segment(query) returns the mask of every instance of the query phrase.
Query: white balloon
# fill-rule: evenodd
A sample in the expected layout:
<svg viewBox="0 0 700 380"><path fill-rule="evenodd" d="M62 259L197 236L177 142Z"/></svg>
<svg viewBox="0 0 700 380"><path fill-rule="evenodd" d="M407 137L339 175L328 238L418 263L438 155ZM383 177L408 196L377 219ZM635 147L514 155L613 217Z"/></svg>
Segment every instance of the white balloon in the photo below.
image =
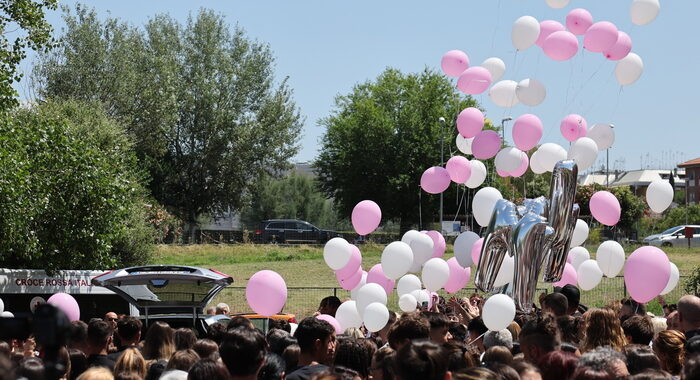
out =
<svg viewBox="0 0 700 380"><path fill-rule="evenodd" d="M411 241L417 236L421 235L425 235L424 234L416 230L410 230L403 234L401 241L405 243L410 245Z"/></svg>
<svg viewBox="0 0 700 380"><path fill-rule="evenodd" d="M458 132L456 139L456 144L459 151L465 154L469 155L473 154L472 152L472 148L471 148L473 141L474 138L466 138L460 134Z"/></svg>
<svg viewBox="0 0 700 380"><path fill-rule="evenodd" d="M588 137L581 137L574 141L570 147L567 156L568 159L572 159L576 162L579 171L587 170L590 166L594 164L597 158L598 148L594 140Z"/></svg>
<svg viewBox="0 0 700 380"><path fill-rule="evenodd" d="M424 264L421 278L426 289L435 292L445 286L449 278L449 266L446 261L440 258L432 258Z"/></svg>
<svg viewBox="0 0 700 380"><path fill-rule="evenodd" d="M494 287L500 287L512 282L514 274L514 257L506 255L502 263L495 280L494 281Z"/></svg>
<svg viewBox="0 0 700 380"><path fill-rule="evenodd" d="M360 281L351 291L351 298L353 299L357 299L357 296L360 288L361 289L367 282L367 277L368 275L366 271L363 271L363 273Z"/></svg>
<svg viewBox="0 0 700 380"><path fill-rule="evenodd" d="M412 293L413 291L420 290L422 285L421 280L415 275L411 274L407 274L399 279L397 286L397 292L399 296L403 296L403 295Z"/></svg>
<svg viewBox="0 0 700 380"><path fill-rule="evenodd" d="M474 196L472 203L472 208L474 217L478 224L483 227L487 226L490 220L497 201L503 198L502 194L496 189L492 187L486 187L479 190Z"/></svg>
<svg viewBox="0 0 700 380"><path fill-rule="evenodd" d="M349 300L342 303L337 309L335 317L338 322L343 330L350 328L359 328L362 324L362 319L360 315L357 310L356 301L352 300Z"/></svg>
<svg viewBox="0 0 700 380"><path fill-rule="evenodd" d="M415 297L411 294L405 294L401 296L400 297L398 303L400 309L405 312L411 312L416 311L417 305L417 301Z"/></svg>
<svg viewBox="0 0 700 380"><path fill-rule="evenodd" d="M578 218L577 220L570 245L570 247L575 247L583 244L587 238L589 234L589 228L586 222Z"/></svg>
<svg viewBox="0 0 700 380"><path fill-rule="evenodd" d="M414 261L408 271L408 273L417 273L421 272L422 267L422 263Z"/></svg>
<svg viewBox="0 0 700 380"><path fill-rule="evenodd" d="M631 52L624 58L617 62L615 70L615 75L618 83L624 86L631 85L639 79L643 71L643 62L640 56Z"/></svg>
<svg viewBox="0 0 700 380"><path fill-rule="evenodd" d="M487 328L492 331L497 331L505 329L513 320L515 316L515 303L510 297L504 294L497 294L491 296L485 301L482 312L482 319Z"/></svg>
<svg viewBox="0 0 700 380"><path fill-rule="evenodd" d="M496 168L504 172L512 172L518 169L522 162L522 151L516 148L512 147L506 147L498 152L495 158L495 162Z"/></svg>
<svg viewBox="0 0 700 380"><path fill-rule="evenodd" d="M386 277L395 280L407 273L413 262L413 253L410 246L403 242L393 242L384 248L381 258L381 267Z"/></svg>
<svg viewBox="0 0 700 380"><path fill-rule="evenodd" d="M583 247L577 246L569 250L568 255L571 259L571 265L577 270L583 262L590 259L590 255L588 250Z"/></svg>
<svg viewBox="0 0 700 380"><path fill-rule="evenodd" d="M536 174L541 174L546 172L547 171L540 161L538 153L540 151L535 151L530 158L530 162L529 160L531 170Z"/></svg>
<svg viewBox="0 0 700 380"><path fill-rule="evenodd" d="M645 25L650 23L655 20L658 15L660 11L660 5L659 0L634 0L630 7L630 17L633 23L637 25Z"/></svg>
<svg viewBox="0 0 700 380"><path fill-rule="evenodd" d="M460 234L455 240L454 245L454 255L456 259L460 266L467 268L474 264L471 255L471 251L473 246L476 241L480 238L479 235L471 231L465 231Z"/></svg>
<svg viewBox="0 0 700 380"><path fill-rule="evenodd" d="M612 125L608 124L596 124L589 129L586 136L594 140L597 146L599 151L605 150L611 147L614 142L615 138L614 131Z"/></svg>
<svg viewBox="0 0 700 380"><path fill-rule="evenodd" d="M0 312L1 314L4 310L4 303L2 299L0 299Z"/></svg>
<svg viewBox="0 0 700 380"><path fill-rule="evenodd" d="M613 278L617 276L624 266L625 260L625 255L623 247L617 242L612 240L608 240L599 245L596 254L596 260L599 267L607 278Z"/></svg>
<svg viewBox="0 0 700 380"><path fill-rule="evenodd" d="M419 270L421 266L433 256L434 242L429 235L420 233L421 236L415 235L414 236L409 245L413 253L413 266L411 269L412 271L417 265Z"/></svg>
<svg viewBox="0 0 700 380"><path fill-rule="evenodd" d="M325 244L323 252L325 262L332 270L338 270L344 267L349 261L352 255L351 246L345 239L337 237L331 239Z"/></svg>
<svg viewBox="0 0 700 380"><path fill-rule="evenodd" d="M564 8L565 7L569 4L570 0L545 0L545 1L549 7L556 9Z"/></svg>
<svg viewBox="0 0 700 380"><path fill-rule="evenodd" d="M470 160L471 170L471 174L469 178L464 184L469 188L476 188L480 186L485 180L487 173L485 165L480 161L476 159Z"/></svg>
<svg viewBox="0 0 700 380"><path fill-rule="evenodd" d="M425 302L429 302L429 295L425 290L421 289L417 290L415 290L410 293L412 295L416 298L418 306L423 306L421 305Z"/></svg>
<svg viewBox="0 0 700 380"><path fill-rule="evenodd" d="M508 108L513 107L520 103L516 94L517 82L510 80L502 80L493 85L489 90L488 94L491 100L497 105L501 107Z"/></svg>
<svg viewBox="0 0 700 380"><path fill-rule="evenodd" d="M590 290L594 288L599 284L602 279L603 273L595 260L590 259L583 262L579 267L577 271L577 275L579 286L582 290Z"/></svg>
<svg viewBox="0 0 700 380"><path fill-rule="evenodd" d="M0 313L0 318L14 318L14 314L12 312L8 311L2 311L4 312Z"/></svg>
<svg viewBox="0 0 700 380"><path fill-rule="evenodd" d="M670 293L677 285L679 281L679 270L676 265L672 262L670 262L670 275L669 280L666 286L662 292L659 294L664 295Z"/></svg>
<svg viewBox="0 0 700 380"><path fill-rule="evenodd" d="M553 172L556 163L562 160L565 160L567 156L567 152L564 148L557 144L553 143L546 143L541 145L537 152L538 157L537 158L538 162L537 165L549 172Z"/></svg>
<svg viewBox="0 0 700 380"><path fill-rule="evenodd" d="M363 315L366 307L370 304L376 302L386 305L387 301L387 296L386 292L381 285L374 283L366 283L363 287L359 289L356 301L356 305L359 315Z"/></svg>
<svg viewBox="0 0 700 380"><path fill-rule="evenodd" d="M492 78L492 82L496 82L502 77L505 72L506 68L504 61L499 58L495 57L491 57L482 62L481 67L485 68L490 73Z"/></svg>
<svg viewBox="0 0 700 380"><path fill-rule="evenodd" d="M648 187L646 193L646 200L651 210L657 213L661 213L668 208L673 200L674 190L670 183L667 181L659 179L652 182Z"/></svg>
<svg viewBox="0 0 700 380"><path fill-rule="evenodd" d="M515 21L512 28L511 35L512 43L517 50L524 50L534 45L540 33L540 24L538 20L531 16L522 16Z"/></svg>
<svg viewBox="0 0 700 380"><path fill-rule="evenodd" d="M520 81L517 85L516 90L516 95L519 101L523 104L531 107L536 106L542 103L546 97L546 89L542 82L535 79L529 78Z"/></svg>
<svg viewBox="0 0 700 380"><path fill-rule="evenodd" d="M363 314L363 321L366 328L371 332L375 332L379 331L385 327L389 319L389 312L386 305L376 302L367 306Z"/></svg>

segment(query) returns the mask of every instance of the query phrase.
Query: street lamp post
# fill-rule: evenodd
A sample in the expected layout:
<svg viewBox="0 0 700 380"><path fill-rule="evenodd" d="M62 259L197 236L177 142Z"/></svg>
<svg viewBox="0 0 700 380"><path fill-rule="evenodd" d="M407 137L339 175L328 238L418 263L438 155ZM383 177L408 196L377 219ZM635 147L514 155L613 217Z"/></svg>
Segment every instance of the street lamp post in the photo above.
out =
<svg viewBox="0 0 700 380"><path fill-rule="evenodd" d="M606 150L606 188L609 188L609 151L610 147L609 146ZM613 129L614 127L614 125L610 124L610 128Z"/></svg>
<svg viewBox="0 0 700 380"><path fill-rule="evenodd" d="M440 132L441 136L440 140L441 144L441 165L445 164L444 163L444 132L446 121L444 117L440 117L439 120L441 126L441 130ZM440 232L443 232L442 226L443 216L443 194L441 191L440 196L439 221L440 225Z"/></svg>
<svg viewBox="0 0 700 380"><path fill-rule="evenodd" d="M504 123L512 120L512 117L506 117L501 120L501 124L502 140L502 144L506 143L505 142L505 127Z"/></svg>

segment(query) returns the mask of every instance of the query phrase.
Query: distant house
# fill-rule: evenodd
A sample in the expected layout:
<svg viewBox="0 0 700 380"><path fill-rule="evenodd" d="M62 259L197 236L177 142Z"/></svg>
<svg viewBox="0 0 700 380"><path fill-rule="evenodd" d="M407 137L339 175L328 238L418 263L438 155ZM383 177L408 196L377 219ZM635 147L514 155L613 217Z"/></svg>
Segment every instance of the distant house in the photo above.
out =
<svg viewBox="0 0 700 380"><path fill-rule="evenodd" d="M686 198L686 202L689 204L697 204L700 200L700 157L695 159L678 164L678 168L684 169L686 174L685 178Z"/></svg>
<svg viewBox="0 0 700 380"><path fill-rule="evenodd" d="M676 189L685 187L682 179L685 175L684 170L677 170L673 171L669 170L642 169L624 172L615 182L611 183L610 187L628 187L638 196L646 196L646 190L653 181L660 180L668 181L673 173Z"/></svg>

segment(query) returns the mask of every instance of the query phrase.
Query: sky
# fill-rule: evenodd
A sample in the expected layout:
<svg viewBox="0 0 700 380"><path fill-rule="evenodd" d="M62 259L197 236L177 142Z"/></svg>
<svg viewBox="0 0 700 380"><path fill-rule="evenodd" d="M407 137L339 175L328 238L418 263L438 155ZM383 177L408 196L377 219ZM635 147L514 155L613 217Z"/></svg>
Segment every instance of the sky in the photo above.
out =
<svg viewBox="0 0 700 380"><path fill-rule="evenodd" d="M633 25L629 16L630 0L572 0L564 9L551 9L544 0L380 1L364 0L342 1L316 0L286 1L247 1L122 0L118 1L85 1L103 17L116 17L139 27L155 14L166 13L184 23L189 15L202 7L213 9L223 14L231 25L238 24L251 38L268 43L275 57L277 79L288 77L296 102L305 118L299 153L290 160L297 162L312 161L316 156L324 129L316 123L333 110L335 96L350 93L355 84L374 79L389 66L407 73L422 71L425 67L440 71L440 59L446 51L458 49L467 53L473 67L490 57L499 57L507 64L504 79L520 80L533 77L544 83L548 93L545 102L535 107L519 106L501 109L485 94L475 96L486 116L498 123L505 118L532 112L543 120L545 133L541 142L554 142L568 149L569 143L559 133L559 122L566 114L581 114L591 126L597 123L615 124L616 141L609 151L610 168L624 170L647 168L670 169L680 162L700 156L700 113L696 114L700 81L700 40L696 15L700 12L700 2L689 0L661 0L661 12L655 21L645 26ZM567 12L579 7L589 9L595 21L611 21L633 39L633 51L643 58L644 72L638 82L622 88L614 78L615 62L606 60L602 55L581 49L572 60L559 62L549 59L537 45L517 53L511 41L512 23L521 16L530 15L541 21L550 19L564 23ZM59 35L63 26L59 11L49 13L48 19ZM29 72L34 60L33 55L21 65ZM26 83L17 86L22 98L27 98ZM599 168L606 162L603 152L593 168ZM506 123L506 138L512 145L511 128ZM456 152L454 141L449 150ZM61 2L69 7L76 3Z"/></svg>

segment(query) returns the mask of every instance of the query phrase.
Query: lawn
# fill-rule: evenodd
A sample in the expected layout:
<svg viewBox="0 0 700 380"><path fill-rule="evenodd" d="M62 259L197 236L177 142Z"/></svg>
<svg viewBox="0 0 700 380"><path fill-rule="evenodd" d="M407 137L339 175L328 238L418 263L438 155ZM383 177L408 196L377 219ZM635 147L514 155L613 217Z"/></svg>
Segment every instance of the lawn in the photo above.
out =
<svg viewBox="0 0 700 380"><path fill-rule="evenodd" d="M276 271L284 278L289 289L288 301L286 311L302 316L311 315L323 297L334 294L341 298L348 297L350 293L339 288L332 270L326 266L323 260L323 248L314 246L292 246L237 244L235 245L159 245L154 258L155 264L175 264L196 266L215 269L228 274L234 278L234 284L219 295L213 302L225 302L232 306L233 312L242 312L249 311L244 297L244 288L248 280L255 272L265 269ZM599 286L589 292L582 292L582 302L589 305L601 305L609 300L624 297L624 282L622 277L612 279L604 278ZM678 266L682 276L690 273L695 267L700 266L700 249L689 250L680 248L665 249L671 261ZM379 262L383 245L368 244L360 247L363 254L363 268L367 270ZM681 278L681 284L665 298L670 302L674 302L683 294ZM393 293L388 302L390 308L397 309L397 296ZM468 290L462 291L457 295L465 295L473 291L473 282L469 281ZM653 310L659 311L659 305L654 301L648 306ZM452 247L448 246L445 258L452 257ZM548 284L541 284L542 289L552 290ZM596 247L587 247L594 257ZM625 247L626 253L631 253L635 247Z"/></svg>

